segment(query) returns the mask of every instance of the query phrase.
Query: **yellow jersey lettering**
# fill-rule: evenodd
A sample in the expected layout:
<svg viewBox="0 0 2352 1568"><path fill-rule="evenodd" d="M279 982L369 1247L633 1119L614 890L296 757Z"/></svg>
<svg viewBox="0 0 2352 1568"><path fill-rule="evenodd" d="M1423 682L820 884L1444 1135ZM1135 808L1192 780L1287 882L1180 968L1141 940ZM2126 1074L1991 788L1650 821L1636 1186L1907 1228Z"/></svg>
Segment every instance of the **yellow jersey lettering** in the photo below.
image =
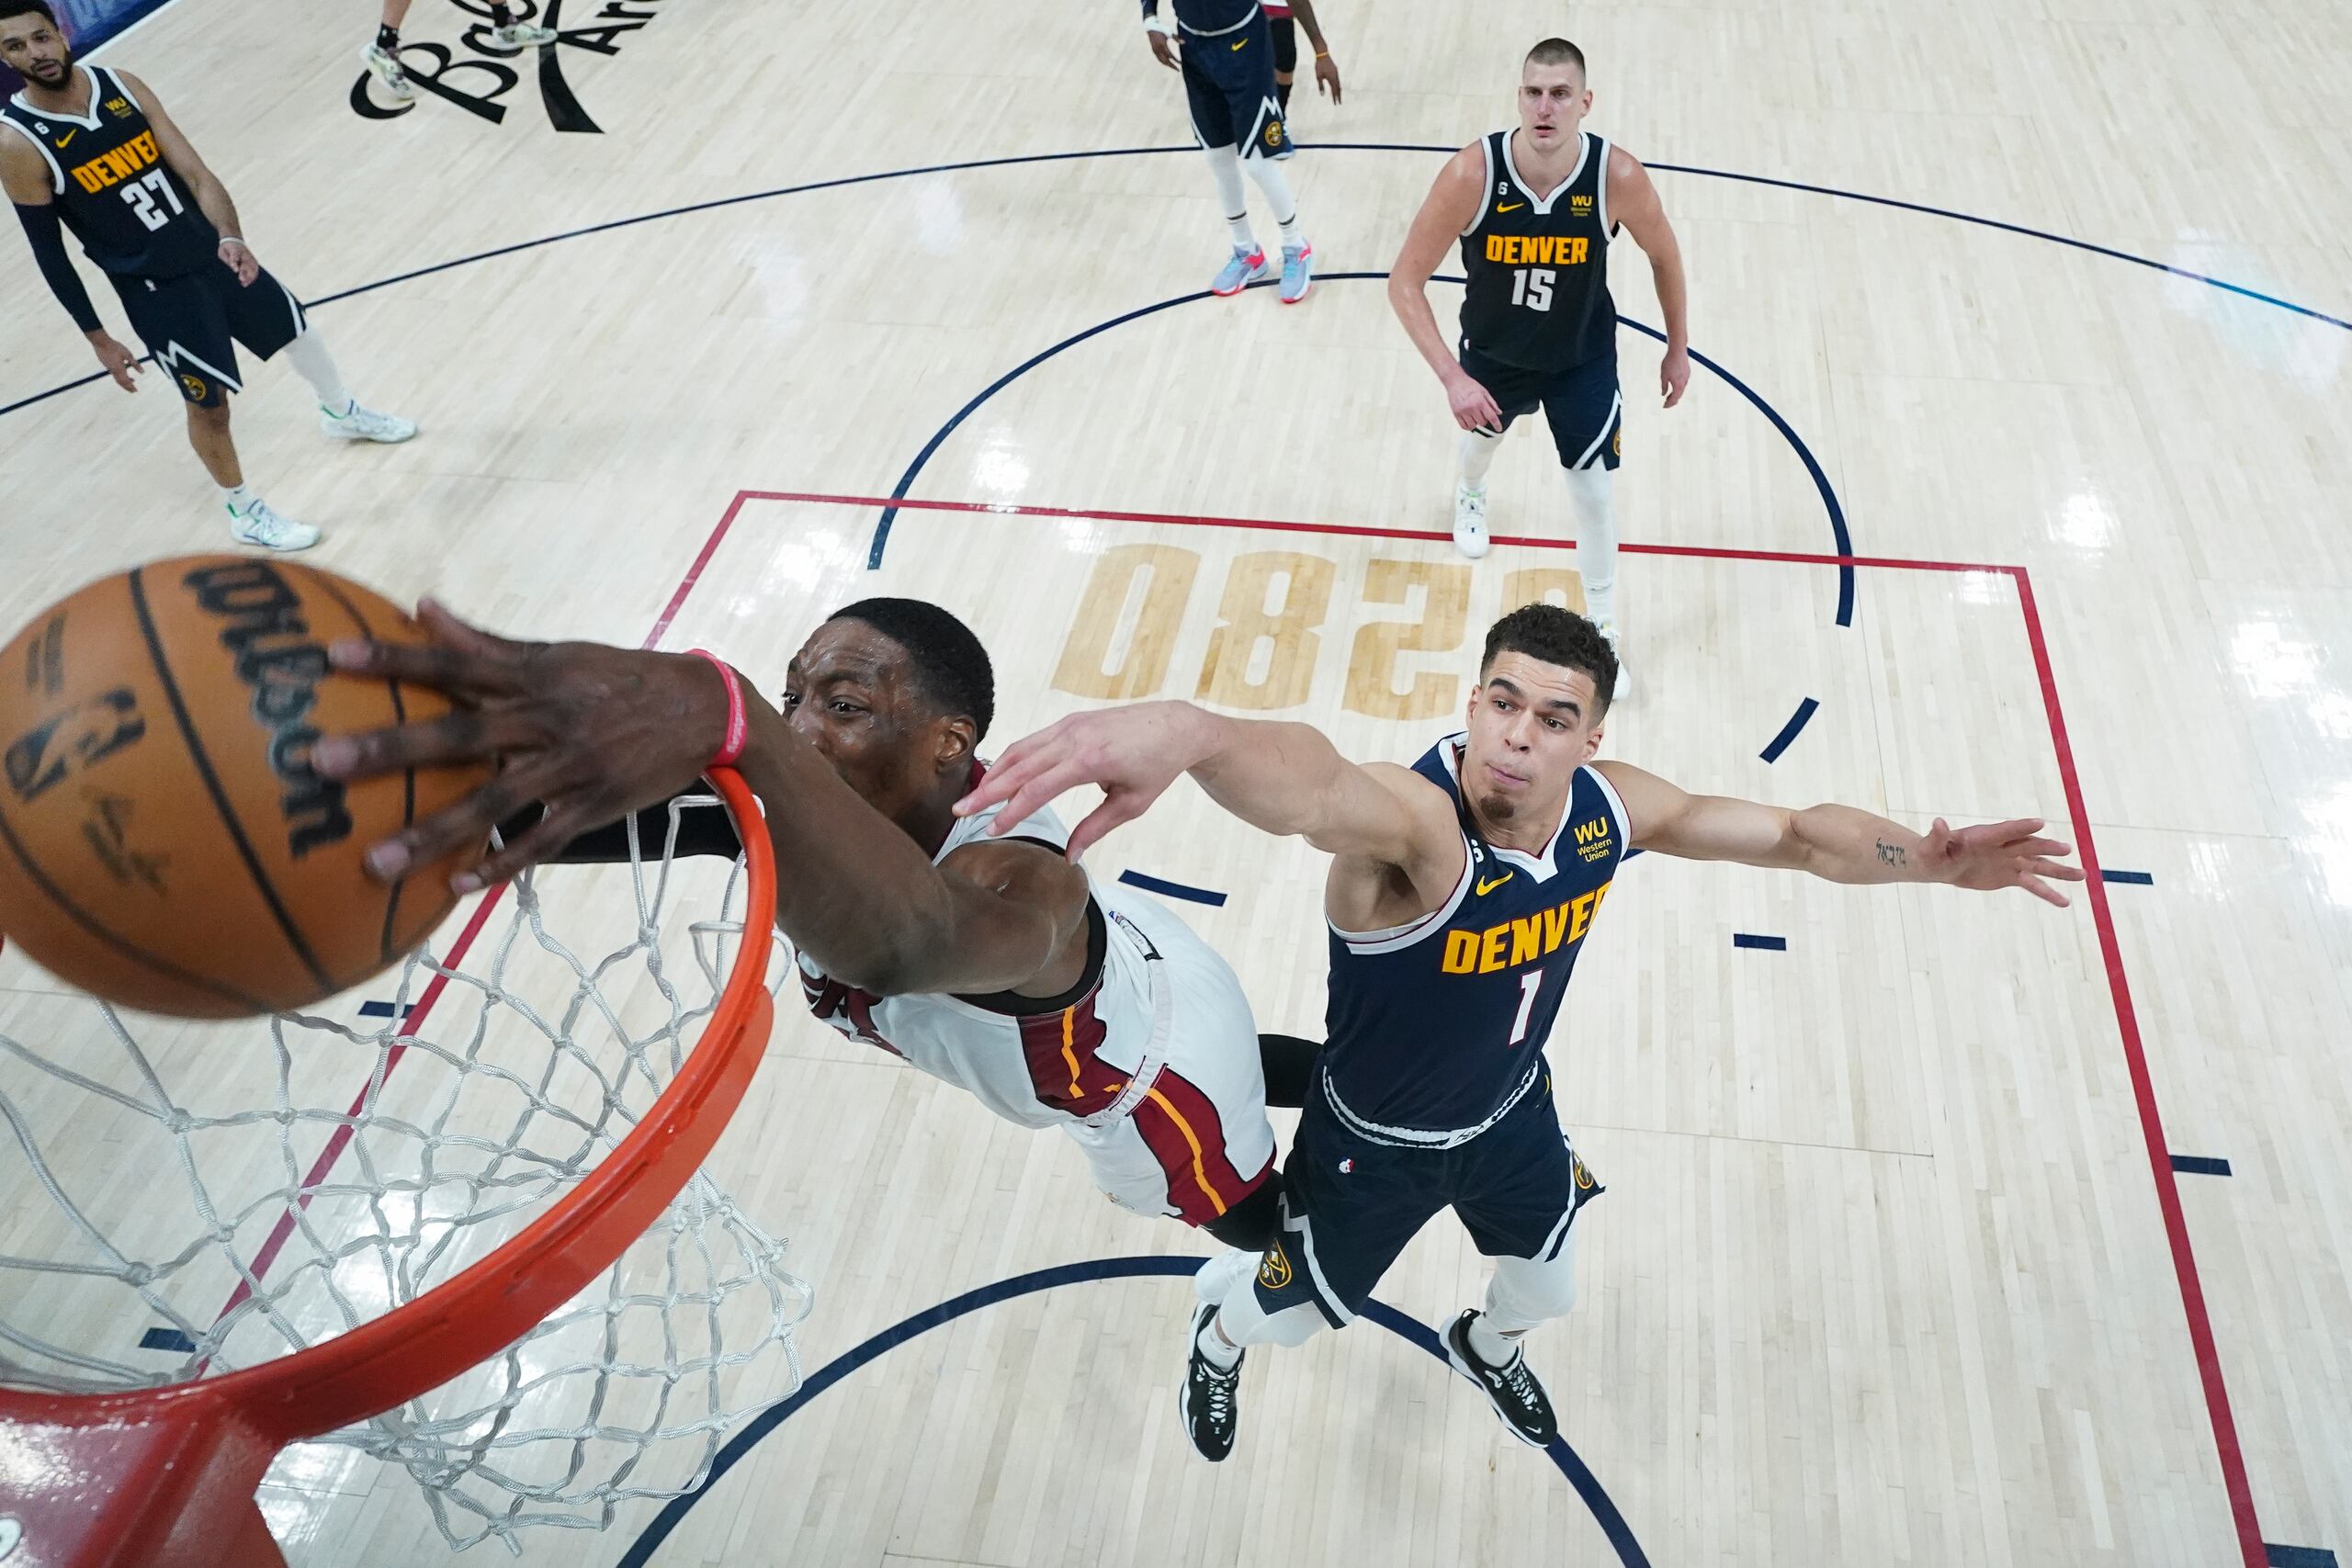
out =
<svg viewBox="0 0 2352 1568"><path fill-rule="evenodd" d="M1486 259L1490 262L1499 263L1502 259L1504 236L1490 234L1486 238Z"/></svg>
<svg viewBox="0 0 2352 1568"><path fill-rule="evenodd" d="M1478 941L1477 933L1463 930L1448 931L1446 946L1442 966L1443 974L1470 974L1476 966Z"/></svg>
<svg viewBox="0 0 2352 1568"><path fill-rule="evenodd" d="M72 172L76 181L86 193L96 194L104 188L106 182L100 174L89 164L74 166Z"/></svg>
<svg viewBox="0 0 2352 1568"><path fill-rule="evenodd" d="M1484 931L1479 946L1479 961L1478 973L1483 974L1498 971L1505 966L1503 956L1502 944L1510 931L1509 924L1489 927Z"/></svg>
<svg viewBox="0 0 2352 1568"><path fill-rule="evenodd" d="M1555 952L1561 944L1567 924L1568 906L1564 904L1545 909L1543 914L1544 927L1543 951L1546 954Z"/></svg>
<svg viewBox="0 0 2352 1568"><path fill-rule="evenodd" d="M1543 916L1539 914L1511 920L1510 924L1512 945L1510 964L1513 966L1534 960L1541 955Z"/></svg>
<svg viewBox="0 0 2352 1568"><path fill-rule="evenodd" d="M1587 931L1593 908L1597 901L1597 894L1588 893L1572 901L1572 915L1567 941L1574 942L1581 940Z"/></svg>

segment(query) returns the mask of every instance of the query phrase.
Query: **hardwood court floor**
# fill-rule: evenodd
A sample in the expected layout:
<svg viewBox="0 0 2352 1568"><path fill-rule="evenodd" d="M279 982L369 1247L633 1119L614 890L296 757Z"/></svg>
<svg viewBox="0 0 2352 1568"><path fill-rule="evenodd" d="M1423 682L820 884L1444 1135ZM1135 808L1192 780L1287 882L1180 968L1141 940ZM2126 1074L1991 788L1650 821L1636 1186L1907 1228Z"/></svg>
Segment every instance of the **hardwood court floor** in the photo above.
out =
<svg viewBox="0 0 2352 1568"><path fill-rule="evenodd" d="M1484 627L1512 592L1578 593L1547 450L1522 432L1496 468L1497 553L1470 567L1445 543L1452 438L1435 387L1394 325L1378 282L1443 151L1506 120L1518 55L1564 24L1592 56L1597 128L1652 162L1688 254L1701 369L1682 409L1657 411L1651 339L1625 330L1624 537L1693 553L1628 555L1620 577L1639 695L1611 722L1609 750L1699 788L1871 806L1912 823L2037 813L2082 831L2115 880L2069 911L1931 890L1865 891L1645 858L1612 894L1552 1053L1563 1112L1610 1194L1584 1216L1582 1307L1531 1343L1589 1485L1512 1443L1431 1356L1375 1322L1250 1364L1234 1461L1192 1461L1172 1414L1187 1291L1148 1263L1054 1284L1035 1270L1200 1251L1191 1234L1111 1210L1071 1152L793 1017L713 1168L818 1289L800 1347L813 1373L935 1303L1002 1285L1004 1296L862 1362L760 1442L656 1544L634 1508L605 1537L532 1540L530 1561L865 1564L2258 1563L2264 1541L2352 1555L2352 1092L2339 1043L2352 1017L2352 447L2346 447L2352 44L2318 0L1981 0L1968 5L1327 6L1348 102L1300 104L1294 176L1325 277L1303 308L1199 299L1223 239L1180 103L1122 4L643 6L644 27L557 53L592 133L559 133L527 70L483 117L438 97L391 121L355 115L349 95L368 19L274 0L181 0L105 53L153 85L235 193L258 254L317 310L356 390L424 424L406 448L326 450L290 378L254 367L237 417L249 474L274 503L330 531L318 559L402 596L430 591L505 630L637 642L672 608L662 647L710 646L768 679L829 608L875 591L935 596L972 620L998 660L1003 739L1089 700L1175 694L1323 722L1356 755L1408 759L1448 726ZM99 571L221 541L165 387L81 387L0 413L4 623ZM1187 785L1097 859L1227 898L1182 909L1238 964L1265 1028L1320 1028L1317 857L1225 822ZM284 1463L264 1501L297 1563L408 1564L443 1551L410 1481L330 1450ZM0 405L83 376L87 356L22 259L0 271ZM1480 1260L1448 1222L1425 1232L1381 1291L1404 1319L1435 1325L1479 1288ZM0 1031L56 1011L42 976L0 956ZM869 570L880 506L891 495L1077 513L907 508ZM1632 323L1657 323L1645 268L1629 247L1611 281ZM462 49L456 13L419 8L409 36ZM1837 553L2016 572L1744 558Z"/></svg>

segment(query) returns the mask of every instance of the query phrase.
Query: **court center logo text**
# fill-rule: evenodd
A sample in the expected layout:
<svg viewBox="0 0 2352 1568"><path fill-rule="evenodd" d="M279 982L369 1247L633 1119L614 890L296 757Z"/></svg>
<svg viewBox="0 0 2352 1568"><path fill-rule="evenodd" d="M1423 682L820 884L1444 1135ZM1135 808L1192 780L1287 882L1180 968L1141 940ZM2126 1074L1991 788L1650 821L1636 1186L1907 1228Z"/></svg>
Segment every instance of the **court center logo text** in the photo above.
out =
<svg viewBox="0 0 2352 1568"><path fill-rule="evenodd" d="M521 83L526 52L491 44L492 13L487 0L453 0L457 9L478 19L460 35L458 48L434 41L403 41L399 53L403 71L413 87L495 124L503 122L510 106L503 100ZM662 0L608 0L578 25L567 26L562 18L566 0L546 0L543 9L529 0L514 0L511 8L519 21L537 21L557 32L556 42L536 48L536 68L541 99L551 126L559 131L601 133L601 129L580 103L564 73L565 50L575 49L607 56L616 55L628 35L645 27L660 14ZM384 101L372 75L363 68L349 91L352 110L367 119L389 120L409 113L424 100L397 104ZM575 15L593 0L571 0Z"/></svg>

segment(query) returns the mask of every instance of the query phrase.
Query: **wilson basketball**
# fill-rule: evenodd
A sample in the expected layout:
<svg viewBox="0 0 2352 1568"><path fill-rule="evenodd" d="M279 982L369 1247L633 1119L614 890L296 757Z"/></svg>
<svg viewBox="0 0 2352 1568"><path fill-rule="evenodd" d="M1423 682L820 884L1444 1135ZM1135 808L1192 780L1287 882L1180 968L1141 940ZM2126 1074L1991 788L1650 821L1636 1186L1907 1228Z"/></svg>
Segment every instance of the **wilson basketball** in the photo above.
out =
<svg viewBox="0 0 2352 1568"><path fill-rule="evenodd" d="M340 637L419 641L424 634L388 600L332 574L288 562L223 555L164 560L96 581L38 615L0 653L0 933L65 982L119 1005L183 1017L238 1017L304 1008L379 974L421 943L454 906L447 863L420 868L398 886L373 883L361 865L368 846L477 788L488 770L424 770L348 784L318 776L308 765L309 746L323 734L371 729L447 712L448 701L432 691L331 671L326 647Z"/></svg>

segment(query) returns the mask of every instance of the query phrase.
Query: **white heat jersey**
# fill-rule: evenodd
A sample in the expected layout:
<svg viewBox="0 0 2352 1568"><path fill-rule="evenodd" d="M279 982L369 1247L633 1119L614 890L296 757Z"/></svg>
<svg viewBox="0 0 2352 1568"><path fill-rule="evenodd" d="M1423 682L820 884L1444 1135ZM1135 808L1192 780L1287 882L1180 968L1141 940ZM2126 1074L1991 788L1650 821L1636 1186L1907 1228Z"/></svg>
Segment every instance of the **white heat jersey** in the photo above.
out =
<svg viewBox="0 0 2352 1568"><path fill-rule="evenodd" d="M1077 987L1060 997L910 995L878 997L826 976L805 953L797 958L805 997L818 1018L847 1035L892 1052L925 1072L971 1092L1001 1117L1031 1128L1081 1123L1099 1128L1126 1116L1149 1095L1172 1050L1233 1059L1256 1078L1257 1040L1246 1000L1228 966L1178 918L1150 898L1091 882L1090 962ZM1006 838L1065 849L1068 830L1049 809L1027 818ZM957 821L933 861L984 837L1000 807ZM1263 1124L1261 1080L1256 1121Z"/></svg>

